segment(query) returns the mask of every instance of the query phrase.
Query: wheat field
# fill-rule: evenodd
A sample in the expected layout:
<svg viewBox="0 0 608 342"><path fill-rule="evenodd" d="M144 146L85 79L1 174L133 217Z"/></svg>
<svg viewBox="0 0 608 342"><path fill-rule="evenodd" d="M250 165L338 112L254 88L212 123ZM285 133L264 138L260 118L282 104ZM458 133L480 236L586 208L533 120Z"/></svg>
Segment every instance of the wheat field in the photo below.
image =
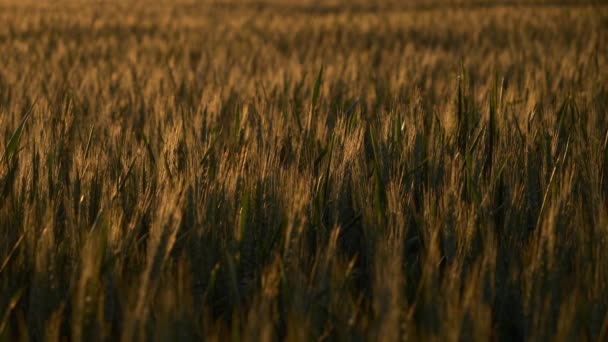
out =
<svg viewBox="0 0 608 342"><path fill-rule="evenodd" d="M184 340L317 341L608 341L608 6L598 1L371 1L255 0L0 1L0 341Z"/></svg>

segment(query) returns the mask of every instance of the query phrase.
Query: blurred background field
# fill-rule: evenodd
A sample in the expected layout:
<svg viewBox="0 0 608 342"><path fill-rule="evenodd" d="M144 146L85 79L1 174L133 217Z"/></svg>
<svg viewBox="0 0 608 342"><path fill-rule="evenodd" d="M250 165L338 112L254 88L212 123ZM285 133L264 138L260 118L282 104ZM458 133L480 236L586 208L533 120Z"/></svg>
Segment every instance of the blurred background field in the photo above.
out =
<svg viewBox="0 0 608 342"><path fill-rule="evenodd" d="M276 1L32 1L0 0L0 305L0 340L398 340L608 340L608 6L600 1L320 1L304 0Z"/></svg>

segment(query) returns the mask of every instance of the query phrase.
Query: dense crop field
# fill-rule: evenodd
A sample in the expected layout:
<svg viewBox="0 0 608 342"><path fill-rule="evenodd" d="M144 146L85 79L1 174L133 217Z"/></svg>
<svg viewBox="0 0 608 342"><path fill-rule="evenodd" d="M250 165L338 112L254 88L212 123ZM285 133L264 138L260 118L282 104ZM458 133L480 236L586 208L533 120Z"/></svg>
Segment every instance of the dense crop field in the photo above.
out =
<svg viewBox="0 0 608 342"><path fill-rule="evenodd" d="M513 1L500 5L491 1L250 1L0 1L0 340L257 340L502 341L537 340L607 341L608 335L608 7L597 2Z"/></svg>

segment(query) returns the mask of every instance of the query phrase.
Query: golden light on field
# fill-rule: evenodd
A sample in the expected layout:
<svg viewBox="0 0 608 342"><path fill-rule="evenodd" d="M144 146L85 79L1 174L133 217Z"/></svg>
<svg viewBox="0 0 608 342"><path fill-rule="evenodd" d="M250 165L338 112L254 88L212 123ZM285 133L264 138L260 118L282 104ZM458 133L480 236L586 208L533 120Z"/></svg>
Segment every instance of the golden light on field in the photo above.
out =
<svg viewBox="0 0 608 342"><path fill-rule="evenodd" d="M228 340L593 340L608 339L608 119L608 7L600 2L548 1L328 1L297 0L197 1L32 1L0 0L0 340Z"/></svg>

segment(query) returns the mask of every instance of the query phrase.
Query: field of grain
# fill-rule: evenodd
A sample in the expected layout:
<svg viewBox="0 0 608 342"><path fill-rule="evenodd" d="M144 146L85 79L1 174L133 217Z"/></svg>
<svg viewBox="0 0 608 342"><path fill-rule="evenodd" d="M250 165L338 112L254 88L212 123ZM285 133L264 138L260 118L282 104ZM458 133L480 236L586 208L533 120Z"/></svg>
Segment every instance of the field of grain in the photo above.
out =
<svg viewBox="0 0 608 342"><path fill-rule="evenodd" d="M118 340L347 341L517 341L528 340L607 341L608 335L608 6L597 2L537 1L390 1L235 0L173 1L38 1L0 0L0 341Z"/></svg>

